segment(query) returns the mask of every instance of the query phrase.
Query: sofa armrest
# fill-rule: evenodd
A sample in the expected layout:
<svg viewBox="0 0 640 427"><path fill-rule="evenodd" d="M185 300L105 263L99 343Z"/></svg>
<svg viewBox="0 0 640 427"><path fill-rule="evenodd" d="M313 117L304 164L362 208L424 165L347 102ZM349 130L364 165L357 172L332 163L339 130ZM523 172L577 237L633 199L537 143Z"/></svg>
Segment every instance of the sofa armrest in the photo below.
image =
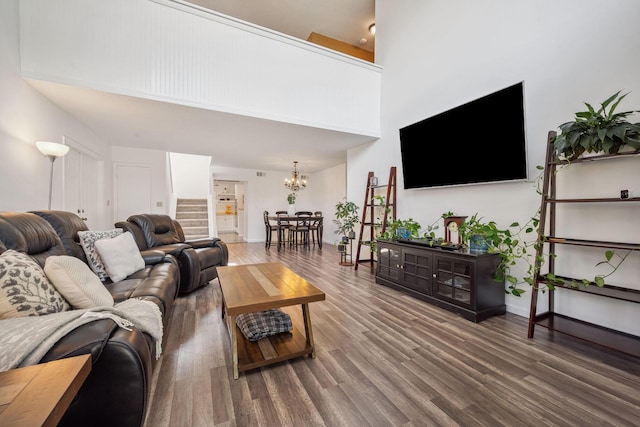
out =
<svg viewBox="0 0 640 427"><path fill-rule="evenodd" d="M143 425L146 408L149 397L154 355L145 334L135 328L130 331L118 327L112 319L101 319L81 326L71 331L50 349L39 363L85 354L92 354L92 369L61 421L59 426L115 426L138 427Z"/></svg>
<svg viewBox="0 0 640 427"><path fill-rule="evenodd" d="M191 240L187 240L183 243L190 245L194 249L210 247L214 247L218 241L222 241L219 238L215 237L211 238L204 238Z"/></svg>
<svg viewBox="0 0 640 427"><path fill-rule="evenodd" d="M160 250L150 249L140 251L146 265L155 265L164 262L171 262L171 260L167 260L167 254Z"/></svg>
<svg viewBox="0 0 640 427"><path fill-rule="evenodd" d="M197 239L186 241L185 240L185 244L191 245L192 248L197 250L198 249L206 248L208 247L219 248L222 254L220 266L226 266L228 263L228 249L226 244L220 239L216 237L211 237L213 238Z"/></svg>

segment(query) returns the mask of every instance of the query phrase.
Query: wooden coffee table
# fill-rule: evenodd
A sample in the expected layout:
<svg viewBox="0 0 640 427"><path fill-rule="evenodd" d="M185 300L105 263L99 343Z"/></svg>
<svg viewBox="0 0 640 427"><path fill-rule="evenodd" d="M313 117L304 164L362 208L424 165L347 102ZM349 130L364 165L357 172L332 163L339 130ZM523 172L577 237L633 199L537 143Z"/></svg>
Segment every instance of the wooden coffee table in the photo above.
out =
<svg viewBox="0 0 640 427"><path fill-rule="evenodd" d="M239 372L260 367L309 354L312 358L316 358L308 303L325 300L325 294L307 281L280 263L254 264L219 267L217 269L223 300L223 312L231 337L234 379L238 378ZM236 316L243 313L255 312L301 304L305 331L304 335L294 327L291 333L282 333L254 342L247 340L236 325Z"/></svg>

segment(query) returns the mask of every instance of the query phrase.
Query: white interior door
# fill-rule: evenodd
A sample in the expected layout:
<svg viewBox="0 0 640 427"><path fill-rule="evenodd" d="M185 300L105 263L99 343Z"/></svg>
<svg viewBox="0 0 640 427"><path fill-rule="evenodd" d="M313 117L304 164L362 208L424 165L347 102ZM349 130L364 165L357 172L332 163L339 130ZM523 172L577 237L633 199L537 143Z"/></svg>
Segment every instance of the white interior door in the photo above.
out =
<svg viewBox="0 0 640 427"><path fill-rule="evenodd" d="M151 212L151 167L146 165L114 164L114 175L115 183L114 187L115 195L115 222L126 220L131 215Z"/></svg>
<svg viewBox="0 0 640 427"><path fill-rule="evenodd" d="M63 187L64 195L63 206L64 210L76 213L82 218L90 229L98 227L101 223L101 218L99 218L99 194L102 194L99 184L101 181L100 175L102 168L99 160L86 153L84 153L72 145L69 151L63 158L64 162L64 183Z"/></svg>
<svg viewBox="0 0 640 427"><path fill-rule="evenodd" d="M81 153L72 147L67 154L63 157L64 165L64 200L63 205L65 210L76 213L83 218L85 216L81 214L81 206L80 189L82 185L81 166Z"/></svg>

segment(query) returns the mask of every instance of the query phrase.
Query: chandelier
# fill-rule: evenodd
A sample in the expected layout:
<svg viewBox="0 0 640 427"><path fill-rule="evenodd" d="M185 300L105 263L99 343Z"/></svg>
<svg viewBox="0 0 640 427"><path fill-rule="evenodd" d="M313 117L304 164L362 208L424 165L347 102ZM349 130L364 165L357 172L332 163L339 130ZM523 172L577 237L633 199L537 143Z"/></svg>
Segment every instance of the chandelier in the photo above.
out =
<svg viewBox="0 0 640 427"><path fill-rule="evenodd" d="M292 173L292 177L289 179L285 179L284 183L285 187L292 191L298 191L306 188L307 183L303 176L300 176L297 170L297 161L294 161L294 169Z"/></svg>

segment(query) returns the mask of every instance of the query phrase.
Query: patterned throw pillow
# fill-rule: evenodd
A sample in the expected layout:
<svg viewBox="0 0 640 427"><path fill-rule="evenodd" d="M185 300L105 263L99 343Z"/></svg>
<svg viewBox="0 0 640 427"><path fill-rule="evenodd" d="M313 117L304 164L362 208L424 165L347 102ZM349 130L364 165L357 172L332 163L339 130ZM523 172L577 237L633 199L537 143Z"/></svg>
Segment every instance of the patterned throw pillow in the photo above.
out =
<svg viewBox="0 0 640 427"><path fill-rule="evenodd" d="M38 316L70 310L68 303L49 281L40 265L27 254L13 250L8 250L0 255L0 319L29 316Z"/></svg>
<svg viewBox="0 0 640 427"><path fill-rule="evenodd" d="M109 277L108 273L107 273L103 262L95 248L95 241L100 239L111 238L121 235L124 231L118 227L117 229L98 231L90 230L82 231L78 231L78 236L90 267L97 274L101 281L106 281Z"/></svg>

